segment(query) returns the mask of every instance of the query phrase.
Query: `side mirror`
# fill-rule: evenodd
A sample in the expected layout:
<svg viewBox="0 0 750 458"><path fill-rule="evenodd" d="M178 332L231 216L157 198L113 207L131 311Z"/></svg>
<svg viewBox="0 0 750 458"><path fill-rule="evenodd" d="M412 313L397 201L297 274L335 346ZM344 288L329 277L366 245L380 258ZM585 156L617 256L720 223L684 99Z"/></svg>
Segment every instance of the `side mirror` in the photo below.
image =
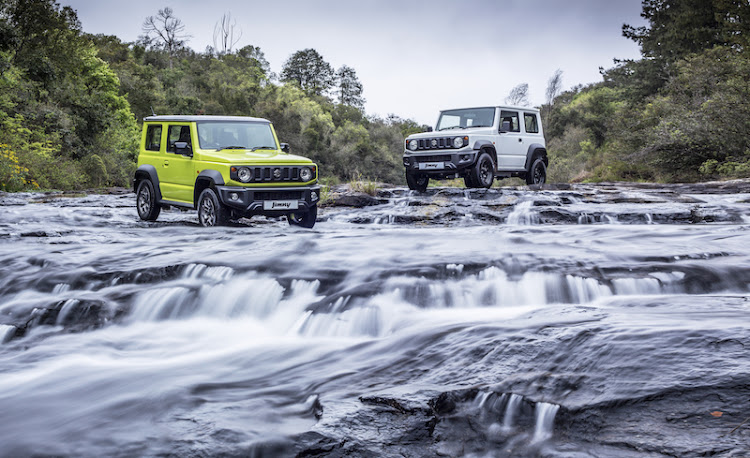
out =
<svg viewBox="0 0 750 458"><path fill-rule="evenodd" d="M192 149L189 144L188 142L180 141L174 143L175 153L178 154L186 156L192 156Z"/></svg>
<svg viewBox="0 0 750 458"><path fill-rule="evenodd" d="M510 121L503 121L501 127L500 132L502 133L509 132L511 129L511 125Z"/></svg>
<svg viewBox="0 0 750 458"><path fill-rule="evenodd" d="M432 132L433 130L434 129L430 126L427 127L427 132Z"/></svg>
<svg viewBox="0 0 750 458"><path fill-rule="evenodd" d="M282 152L287 153L287 154L290 153L290 145L287 143L280 143L280 147Z"/></svg>

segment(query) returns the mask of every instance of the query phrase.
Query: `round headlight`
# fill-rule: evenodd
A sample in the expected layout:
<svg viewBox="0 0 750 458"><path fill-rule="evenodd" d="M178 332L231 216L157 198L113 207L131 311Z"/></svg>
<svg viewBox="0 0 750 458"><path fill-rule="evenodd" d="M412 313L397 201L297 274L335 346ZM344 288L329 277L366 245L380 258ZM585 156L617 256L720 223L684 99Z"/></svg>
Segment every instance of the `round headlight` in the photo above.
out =
<svg viewBox="0 0 750 458"><path fill-rule="evenodd" d="M453 140L453 144L454 148L459 148L463 147L463 138L461 137L455 137Z"/></svg>
<svg viewBox="0 0 750 458"><path fill-rule="evenodd" d="M301 181L305 182L310 181L313 177L313 173L311 169L307 167L304 167L300 169L300 177Z"/></svg>
<svg viewBox="0 0 750 458"><path fill-rule="evenodd" d="M409 149L413 151L416 151L418 148L418 141L416 140L411 140L408 145Z"/></svg>
<svg viewBox="0 0 750 458"><path fill-rule="evenodd" d="M252 171L247 167L240 167L237 172L238 179L242 182L246 183L250 181L252 178Z"/></svg>

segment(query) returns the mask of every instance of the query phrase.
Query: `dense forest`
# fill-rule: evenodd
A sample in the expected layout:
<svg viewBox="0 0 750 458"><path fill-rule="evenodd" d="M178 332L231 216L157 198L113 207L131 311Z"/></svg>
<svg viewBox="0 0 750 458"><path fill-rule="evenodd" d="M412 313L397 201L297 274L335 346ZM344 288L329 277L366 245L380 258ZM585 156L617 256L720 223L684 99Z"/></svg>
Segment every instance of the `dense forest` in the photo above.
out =
<svg viewBox="0 0 750 458"><path fill-rule="evenodd" d="M237 49L233 19L225 14L215 27L215 46L198 53L187 46L186 29L172 9L165 8L144 20L141 39L128 44L113 36L85 34L74 10L49 0L0 0L0 190L69 189L129 185L135 165L140 119L150 114L208 114L260 116L273 121L280 138L289 143L294 152L313 158L321 167L323 177L329 181L361 179L403 183L401 159L404 136L427 128L394 115L382 120L364 113L363 87L352 67L333 69L315 49L297 51L286 61L279 76L272 73L261 49L248 45ZM648 24L642 28L623 26L623 35L641 45L642 59L616 62L614 68L602 69L602 82L559 93L560 72L551 77L547 101L542 108L551 163L550 181L648 180L653 181L688 181L750 176L750 49L748 42L749 6L747 0L644 0L642 15Z"/></svg>

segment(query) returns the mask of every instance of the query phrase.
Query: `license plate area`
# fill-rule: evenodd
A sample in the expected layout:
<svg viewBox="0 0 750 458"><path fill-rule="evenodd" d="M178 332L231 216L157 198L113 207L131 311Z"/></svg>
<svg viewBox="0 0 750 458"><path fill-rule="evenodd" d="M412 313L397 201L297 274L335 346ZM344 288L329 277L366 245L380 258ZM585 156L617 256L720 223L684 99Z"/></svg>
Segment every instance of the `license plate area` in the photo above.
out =
<svg viewBox="0 0 750 458"><path fill-rule="evenodd" d="M425 162L423 163L419 163L419 169L422 170L440 170L444 169L444 162Z"/></svg>
<svg viewBox="0 0 750 458"><path fill-rule="evenodd" d="M273 200L269 201L264 201L263 206L264 210L294 210L298 209L298 201L294 200Z"/></svg>

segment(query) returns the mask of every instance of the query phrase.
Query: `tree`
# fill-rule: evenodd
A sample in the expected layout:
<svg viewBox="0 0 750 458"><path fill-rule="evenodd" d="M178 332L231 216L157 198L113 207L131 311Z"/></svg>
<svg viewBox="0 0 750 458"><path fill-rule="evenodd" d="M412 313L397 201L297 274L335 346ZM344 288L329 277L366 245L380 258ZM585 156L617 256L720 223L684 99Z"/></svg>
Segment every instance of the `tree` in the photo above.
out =
<svg viewBox="0 0 750 458"><path fill-rule="evenodd" d="M264 75L269 79L275 78L275 75L271 71L269 62L265 58L264 54L259 47L255 47L251 45L248 45L241 48L237 51L237 55L245 59L254 60L257 67L261 69Z"/></svg>
<svg viewBox="0 0 750 458"><path fill-rule="evenodd" d="M330 90L334 82L334 72L330 64L324 60L322 56L314 49L310 48L295 52L285 63L282 69L281 76L281 81L295 83L308 94L323 95Z"/></svg>
<svg viewBox="0 0 750 458"><path fill-rule="evenodd" d="M214 30L213 38L214 48L220 56L232 52L232 48L238 43L242 36L242 32L241 28L235 35L236 24L236 20L233 20L230 12L224 14L216 24Z"/></svg>
<svg viewBox="0 0 750 458"><path fill-rule="evenodd" d="M521 83L514 87L506 98L505 102L511 105L522 106L529 106L528 93L528 83Z"/></svg>
<svg viewBox="0 0 750 458"><path fill-rule="evenodd" d="M365 99L362 97L363 87L356 75L356 71L352 68L345 65L336 72L336 80L338 84L338 88L339 104L350 106L363 110L364 108Z"/></svg>
<svg viewBox="0 0 750 458"><path fill-rule="evenodd" d="M698 53L713 46L729 44L738 38L742 31L747 31L750 12L750 4L745 0L643 0L641 17L648 21L648 26L634 27L627 24L623 25L623 35L639 44L643 58L661 60L669 64L690 54Z"/></svg>
<svg viewBox="0 0 750 458"><path fill-rule="evenodd" d="M167 7L159 10L157 16L150 16L146 18L143 24L142 29L145 34L142 38L145 43L165 50L169 57L169 65L171 69L173 65L172 59L176 54L185 44L191 36L184 33L186 27L179 18L175 17L171 8Z"/></svg>
<svg viewBox="0 0 750 458"><path fill-rule="evenodd" d="M545 92L546 100L546 104L550 106L554 104L554 100L560 93L562 89L562 75L563 73L561 69L557 69L550 78Z"/></svg>
<svg viewBox="0 0 750 458"><path fill-rule="evenodd" d="M546 102L542 108L542 112L544 120L544 125L547 126L551 109L555 99L560 93L562 89L562 69L557 69L550 78L545 92Z"/></svg>

